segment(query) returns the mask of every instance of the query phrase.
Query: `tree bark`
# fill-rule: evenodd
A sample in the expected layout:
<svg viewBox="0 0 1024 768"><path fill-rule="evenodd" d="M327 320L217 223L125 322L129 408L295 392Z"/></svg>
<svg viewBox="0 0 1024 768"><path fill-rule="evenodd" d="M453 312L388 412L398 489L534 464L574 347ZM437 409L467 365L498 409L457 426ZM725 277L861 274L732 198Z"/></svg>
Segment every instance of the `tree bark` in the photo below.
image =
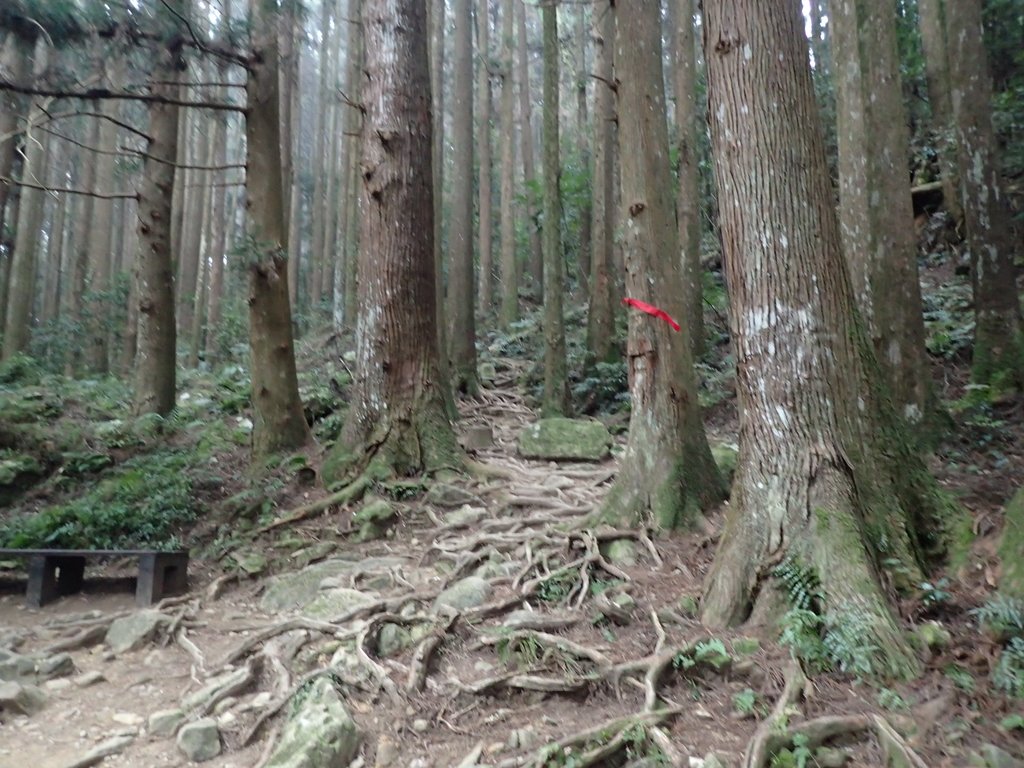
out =
<svg viewBox="0 0 1024 768"><path fill-rule="evenodd" d="M972 363L972 379L975 384L990 386L993 396L1009 390L1024 391L1024 331L1016 282L1015 252L1019 253L1019 245L1012 238L1010 213L1000 172L991 108L992 88L983 36L981 0L958 0L945 6L946 38L949 44L949 65L953 118L955 123L966 239L971 258L976 327Z"/></svg>
<svg viewBox="0 0 1024 768"><path fill-rule="evenodd" d="M540 223L542 205L538 199L533 140L530 72L525 15L525 4L520 2L517 6L517 38L519 73L520 119L520 136L522 144L522 155L527 213L527 227L530 245L527 262L527 272L530 276L533 296L538 299L543 296L543 253Z"/></svg>
<svg viewBox="0 0 1024 768"><path fill-rule="evenodd" d="M179 155L178 141L180 109L173 104L153 102L149 107L148 143L139 195L138 228L138 251L135 264L135 297L138 315L134 381L135 385L133 409L136 415L147 413L168 414L175 407L176 387L176 333L174 287L174 270L171 247L174 189L177 180L184 176L173 165ZM173 99L179 97L180 87L170 84L183 76L187 66L182 53L183 40L176 38L167 42L155 62L152 73L154 95L164 95ZM181 11L182 0L172 0L170 8Z"/></svg>
<svg viewBox="0 0 1024 768"><path fill-rule="evenodd" d="M564 272L561 236L561 222L562 214L560 186L559 117L559 55L557 20L557 0L549 0L542 8L544 73L543 90L543 142L544 146L543 235L544 276L543 286L544 308L543 322L545 350L542 413L546 416L564 414L568 409L568 388L563 304Z"/></svg>
<svg viewBox="0 0 1024 768"><path fill-rule="evenodd" d="M476 9L478 50L477 55L477 145L479 153L478 212L479 304L479 310L483 316L489 316L493 307L492 195L491 93L490 78L490 40L488 0L477 0Z"/></svg>
<svg viewBox="0 0 1024 768"><path fill-rule="evenodd" d="M246 126L247 167L247 230L249 258L249 330L253 417L253 459L259 461L274 453L298 449L311 442L312 437L306 422L298 390L287 276L287 249L284 198L285 180L281 162L279 69L278 58L278 14L265 11L261 0L253 0L249 6L252 43L257 63L250 69L247 85L248 107Z"/></svg>
<svg viewBox="0 0 1024 768"><path fill-rule="evenodd" d="M365 0L362 19L367 51L360 210L363 217L358 272L357 360L352 402L340 439L325 462L324 477L331 484L365 471L375 477L416 474L459 465L456 439L444 406L444 380L440 378L435 309L431 148L432 121L425 4L420 0Z"/></svg>
<svg viewBox="0 0 1024 768"><path fill-rule="evenodd" d="M592 189L592 251L587 339L588 349L596 362L609 362L615 355L612 340L614 329L613 275L614 269L614 190L615 142L614 67L615 9L608 0L598 0L593 11L594 28L596 83L595 87Z"/></svg>
<svg viewBox="0 0 1024 768"><path fill-rule="evenodd" d="M931 559L943 552L959 510L939 490L908 441L902 423L880 390L882 376L856 307L841 248L839 229L809 66L803 17L798 2L764 3L759 0L716 0L705 4L705 45L709 83L709 107L727 281L730 289L730 321L736 353L741 449L725 531L705 587L701 619L713 628L749 619L767 622L780 607L778 565L785 562L813 571L821 586L820 609L827 632L841 624L858 635L875 674L902 677L917 671L920 664L905 642L879 582L879 568L894 582L914 581Z"/></svg>
<svg viewBox="0 0 1024 768"><path fill-rule="evenodd" d="M693 366L689 327L677 332L660 319L635 311L630 312L627 352L631 404L629 438L621 469L604 507L604 515L616 523L630 525L651 522L663 531L694 524L701 511L721 501L723 488L704 431L697 396L697 382ZM627 296L664 308L673 317L682 317L686 310L676 224L674 216L662 62L660 0L636 0L625 13L617 14L616 47L620 156L622 160L622 212Z"/></svg>
<svg viewBox="0 0 1024 768"><path fill-rule="evenodd" d="M931 371L926 357L922 302L917 264L917 250L907 158L909 135L900 79L895 27L890 23L895 7L890 0L847 0L834 5L832 17L832 41L837 63L837 129L839 148L840 230L854 292L895 406L918 436L928 443L936 437L938 406L931 383Z"/></svg>
<svg viewBox="0 0 1024 768"><path fill-rule="evenodd" d="M678 134L678 189L676 203L678 238L681 254L684 305L681 321L689 330L693 358L699 361L705 350L705 340L701 254L700 178L697 155L699 120L696 100L697 66L695 51L694 9L693 0L674 0L674 68L675 118Z"/></svg>
<svg viewBox="0 0 1024 768"><path fill-rule="evenodd" d="M87 195L82 197L77 217L78 222L72 247L73 255L70 286L68 292L68 312L69 324L75 334L83 335L86 331L86 321L84 309L88 270L89 242L88 233L82 230L92 219L93 206L95 198ZM96 157L94 153L85 153L81 160L82 167L80 183L80 188L84 190L94 189L96 184ZM76 345L71 345L65 363L65 373L72 376L80 367L82 349ZM88 132L85 143L91 146L97 146L99 134L99 121L92 118L89 122Z"/></svg>
<svg viewBox="0 0 1024 768"><path fill-rule="evenodd" d="M450 265L447 308L450 318L450 359L453 390L475 396L479 387L476 366L475 293L473 239L473 89L472 0L454 0L454 47L452 105L452 144L458 154L458 161L453 164L452 193L452 211L449 238Z"/></svg>
<svg viewBox="0 0 1024 768"><path fill-rule="evenodd" d="M0 176L11 178L19 142L18 131L18 118L24 114L27 102L24 97L11 93L5 93L0 98L0 169ZM3 69L10 73L11 79L16 82L26 82L30 69L29 50L31 46L13 34L8 34L1 47ZM11 189L9 185L0 183L0 238L5 230L6 211ZM7 286L4 282L3 292L0 296L0 318L6 317L6 302Z"/></svg>
<svg viewBox="0 0 1024 768"><path fill-rule="evenodd" d="M516 256L516 243L514 193L516 129L514 124L515 114L514 41L514 12L519 0L504 0L502 11L502 29L501 38L502 62L501 109L500 122L502 137L501 141L500 222L500 259L501 287L500 326L506 330L519 318L518 300L519 272Z"/></svg>

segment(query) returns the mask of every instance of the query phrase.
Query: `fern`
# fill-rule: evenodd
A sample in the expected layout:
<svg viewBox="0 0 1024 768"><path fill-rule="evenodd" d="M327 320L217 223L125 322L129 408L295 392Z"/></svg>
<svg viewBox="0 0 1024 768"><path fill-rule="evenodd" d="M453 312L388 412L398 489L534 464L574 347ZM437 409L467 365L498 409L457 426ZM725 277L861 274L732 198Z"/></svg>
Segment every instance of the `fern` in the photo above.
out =
<svg viewBox="0 0 1024 768"><path fill-rule="evenodd" d="M789 604L792 608L804 611L812 611L816 613L822 601L822 596L820 579L813 568L803 565L789 553L782 562L773 571L773 575L782 583Z"/></svg>
<svg viewBox="0 0 1024 768"><path fill-rule="evenodd" d="M1024 600L1000 594L996 594L980 608L975 609L971 612L977 619L980 627L987 628L999 635L1008 638L1024 638Z"/></svg>
<svg viewBox="0 0 1024 768"><path fill-rule="evenodd" d="M993 684L996 689L1006 693L1011 697L1024 699L1024 638L1014 637L1000 655L999 661L992 675Z"/></svg>
<svg viewBox="0 0 1024 768"><path fill-rule="evenodd" d="M877 672L875 662L879 647L868 640L873 636L872 625L872 618L868 613L855 609L847 609L830 614L827 619L823 642L829 660L841 671L861 677L869 677Z"/></svg>

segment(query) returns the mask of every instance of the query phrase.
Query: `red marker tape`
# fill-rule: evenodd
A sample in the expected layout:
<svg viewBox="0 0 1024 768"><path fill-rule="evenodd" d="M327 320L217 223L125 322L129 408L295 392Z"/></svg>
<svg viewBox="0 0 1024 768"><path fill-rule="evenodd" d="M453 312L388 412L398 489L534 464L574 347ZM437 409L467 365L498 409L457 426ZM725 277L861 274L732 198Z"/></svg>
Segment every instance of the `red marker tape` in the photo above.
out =
<svg viewBox="0 0 1024 768"><path fill-rule="evenodd" d="M662 319L666 322L677 332L681 330L681 326L665 311L657 307L642 301L631 298L625 298L621 301L624 305L631 306L652 316Z"/></svg>

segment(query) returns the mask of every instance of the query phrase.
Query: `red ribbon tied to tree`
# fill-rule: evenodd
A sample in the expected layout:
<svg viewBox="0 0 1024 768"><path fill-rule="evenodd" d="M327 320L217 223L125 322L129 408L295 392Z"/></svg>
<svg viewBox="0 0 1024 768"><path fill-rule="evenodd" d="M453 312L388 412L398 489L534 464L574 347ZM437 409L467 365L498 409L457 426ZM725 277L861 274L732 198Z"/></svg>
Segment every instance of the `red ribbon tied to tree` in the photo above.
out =
<svg viewBox="0 0 1024 768"><path fill-rule="evenodd" d="M631 298L624 298L621 302L625 305L633 307L650 315L661 319L670 325L677 332L681 330L681 326L663 309L639 300Z"/></svg>

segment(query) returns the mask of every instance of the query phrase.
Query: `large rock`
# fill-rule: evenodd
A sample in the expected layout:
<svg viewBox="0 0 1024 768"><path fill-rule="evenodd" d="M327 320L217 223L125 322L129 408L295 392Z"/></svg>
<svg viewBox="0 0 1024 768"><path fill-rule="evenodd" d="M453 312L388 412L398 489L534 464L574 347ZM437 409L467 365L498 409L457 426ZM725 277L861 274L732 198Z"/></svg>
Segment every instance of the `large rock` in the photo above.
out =
<svg viewBox="0 0 1024 768"><path fill-rule="evenodd" d="M0 712L6 712L30 716L42 710L46 703L46 696L37 686L13 682L0 683Z"/></svg>
<svg viewBox="0 0 1024 768"><path fill-rule="evenodd" d="M723 481L727 488L731 486L738 459L738 449L734 445L725 443L717 444L711 446L711 452Z"/></svg>
<svg viewBox="0 0 1024 768"><path fill-rule="evenodd" d="M475 607L484 603L490 595L491 588L489 582L482 578L475 576L471 576L457 582L439 594L434 603L434 610L446 606L459 610L463 610Z"/></svg>
<svg viewBox="0 0 1024 768"><path fill-rule="evenodd" d="M143 610L122 618L115 620L107 631L105 642L116 654L136 649L151 639L162 626L169 624L171 618L155 610Z"/></svg>
<svg viewBox="0 0 1024 768"><path fill-rule="evenodd" d="M29 682L34 682L36 675L38 660L31 657L0 648L0 681Z"/></svg>
<svg viewBox="0 0 1024 768"><path fill-rule="evenodd" d="M173 735L179 726L185 719L185 715L184 711L178 708L162 710L153 713L149 716L148 723L148 730L151 735L161 737L168 737Z"/></svg>
<svg viewBox="0 0 1024 768"><path fill-rule="evenodd" d="M381 557L358 561L334 558L311 565L297 571L276 576L269 580L260 603L262 610L268 613L274 613L300 609L317 599L321 591L321 582L329 578L341 576L358 568L364 574L376 571L387 572L394 567L404 565L408 562L404 558L394 557Z"/></svg>
<svg viewBox="0 0 1024 768"><path fill-rule="evenodd" d="M375 601L373 596L359 591L345 588L337 588L321 592L316 598L302 609L302 614L311 618L320 619L332 619L346 614L354 609Z"/></svg>
<svg viewBox="0 0 1024 768"><path fill-rule="evenodd" d="M215 721L211 718L203 718L183 726L178 733L177 744L180 751L192 762L203 762L217 756L221 750L220 734Z"/></svg>
<svg viewBox="0 0 1024 768"><path fill-rule="evenodd" d="M346 709L342 698L332 682L324 677L319 677L296 694L292 704L292 714L285 725L279 743L266 768L345 768L355 757L360 747L361 735L355 723Z"/></svg>
<svg viewBox="0 0 1024 768"><path fill-rule="evenodd" d="M519 452L522 457L546 460L574 460L599 461L609 457L612 443L612 436L606 427L598 420L581 420L556 417L541 420L527 427L519 435Z"/></svg>

